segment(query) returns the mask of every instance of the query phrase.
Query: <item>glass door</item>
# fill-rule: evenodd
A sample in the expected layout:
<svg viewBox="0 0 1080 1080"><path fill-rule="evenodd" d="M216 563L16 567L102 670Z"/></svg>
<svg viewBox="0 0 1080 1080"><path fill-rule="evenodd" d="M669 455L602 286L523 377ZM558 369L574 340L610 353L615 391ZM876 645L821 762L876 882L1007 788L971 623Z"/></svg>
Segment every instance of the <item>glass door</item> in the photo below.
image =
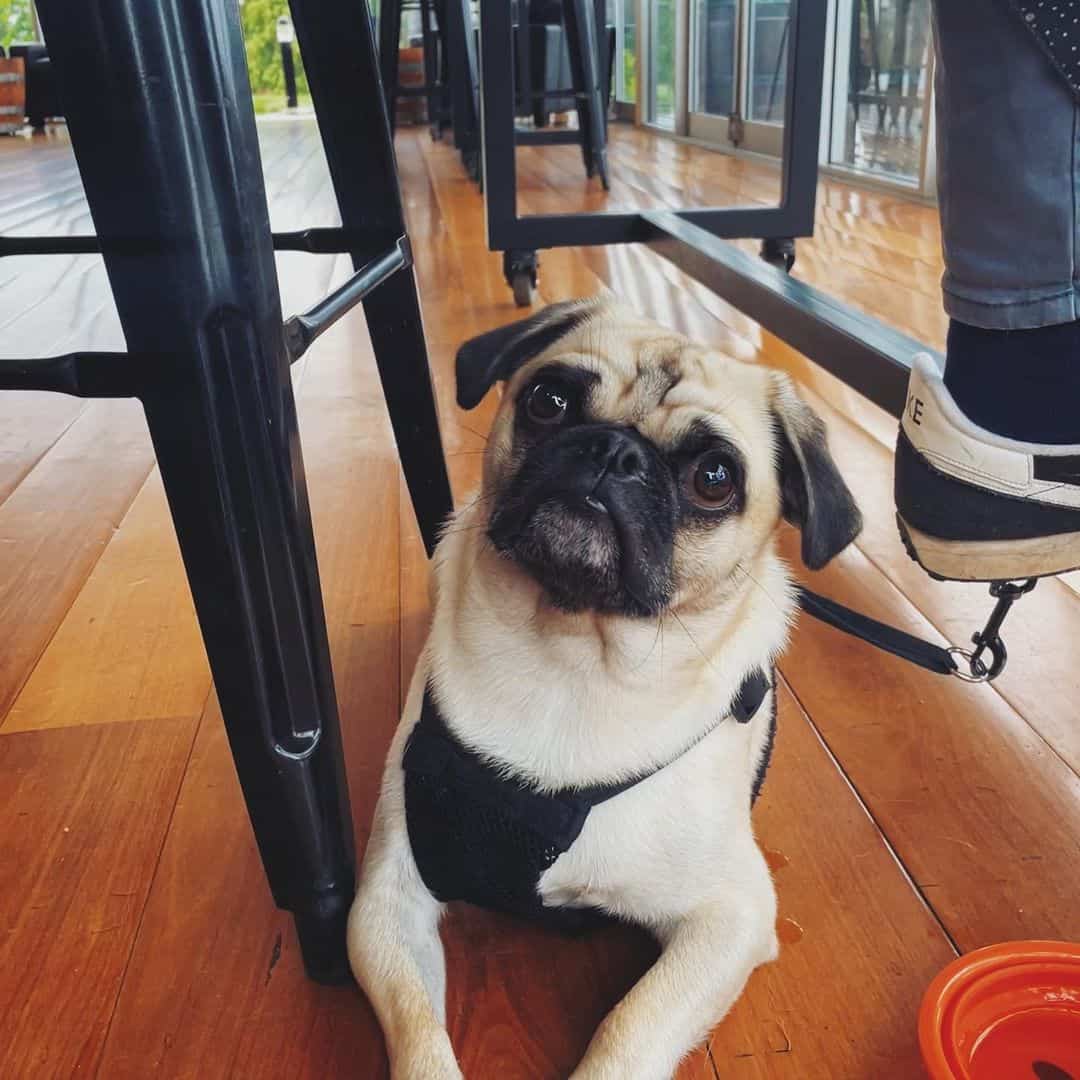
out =
<svg viewBox="0 0 1080 1080"><path fill-rule="evenodd" d="M648 124L722 149L736 147L777 157L782 153L786 84L795 2L791 0L642 0L643 121ZM935 160L934 133L930 106L933 78L930 0L831 0L822 122L821 164L933 195Z"/></svg>
<svg viewBox="0 0 1080 1080"><path fill-rule="evenodd" d="M924 190L933 183L928 168L933 158L928 146L929 126L927 120L932 71L930 0L837 0L835 69L828 163L866 175Z"/></svg>
<svg viewBox="0 0 1080 1080"><path fill-rule="evenodd" d="M781 148L792 0L648 0L649 23L647 52L649 76L645 122L719 146L740 146L762 153L779 154Z"/></svg>
<svg viewBox="0 0 1080 1080"><path fill-rule="evenodd" d="M615 27L614 84L614 100L621 105L633 106L637 99L637 30L636 25L637 5L636 0L607 0L607 22Z"/></svg>
<svg viewBox="0 0 1080 1080"><path fill-rule="evenodd" d="M688 133L694 137L717 143L730 141L732 121L740 113L740 13L738 0L692 0L691 25L691 54L692 60L690 106Z"/></svg>
<svg viewBox="0 0 1080 1080"><path fill-rule="evenodd" d="M667 130L682 133L683 125L679 116L677 84L677 57L682 0L647 0L648 20L648 76L646 88L646 121L651 125Z"/></svg>
<svg viewBox="0 0 1080 1080"><path fill-rule="evenodd" d="M792 8L791 0L750 0L747 16L747 66L744 146L748 149L779 156L782 148L782 133L785 117L786 79Z"/></svg>

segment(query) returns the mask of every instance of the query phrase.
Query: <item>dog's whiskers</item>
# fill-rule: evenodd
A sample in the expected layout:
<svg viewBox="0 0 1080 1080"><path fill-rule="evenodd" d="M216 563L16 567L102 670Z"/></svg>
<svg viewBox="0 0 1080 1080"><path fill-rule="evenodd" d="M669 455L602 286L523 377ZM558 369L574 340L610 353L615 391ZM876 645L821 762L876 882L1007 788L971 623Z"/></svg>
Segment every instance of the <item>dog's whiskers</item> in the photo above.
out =
<svg viewBox="0 0 1080 1080"><path fill-rule="evenodd" d="M775 609L779 613L787 617L787 614L783 608L761 583L751 571L740 562L735 568L733 573L740 572L754 584L761 592Z"/></svg>
<svg viewBox="0 0 1080 1080"><path fill-rule="evenodd" d="M649 651L646 655L635 667L631 669L631 673L635 673L642 669L649 660L656 649L657 644L661 637L663 625L663 615L661 614L657 620L657 631ZM661 651L661 660L662 658L662 649Z"/></svg>
<svg viewBox="0 0 1080 1080"><path fill-rule="evenodd" d="M711 661L695 638L690 632L688 628L678 613L673 610L670 613L686 634L689 639L699 653L706 664L715 674L719 675Z"/></svg>
<svg viewBox="0 0 1080 1080"><path fill-rule="evenodd" d="M487 528L487 522L483 522L477 524L460 526L444 530L441 536L448 536L475 530Z"/></svg>

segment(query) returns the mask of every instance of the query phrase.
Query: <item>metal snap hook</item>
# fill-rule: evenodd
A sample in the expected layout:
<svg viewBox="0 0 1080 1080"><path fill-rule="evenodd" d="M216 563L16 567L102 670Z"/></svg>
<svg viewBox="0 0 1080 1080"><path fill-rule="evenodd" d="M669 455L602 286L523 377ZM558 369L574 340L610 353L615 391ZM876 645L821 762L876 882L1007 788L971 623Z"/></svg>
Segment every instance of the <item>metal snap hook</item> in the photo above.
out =
<svg viewBox="0 0 1080 1080"><path fill-rule="evenodd" d="M972 635L972 641L976 648L972 651L955 646L948 650L950 654L964 658L970 670L966 673L957 668L953 673L963 681L977 683L993 681L1005 668L1008 654L1005 644L1000 635L1000 630L1006 616L1017 599L1033 590L1038 580L1033 578L1022 582L998 581L991 583L990 592L997 602L983 630ZM990 652L991 661L989 665L984 663L983 654Z"/></svg>

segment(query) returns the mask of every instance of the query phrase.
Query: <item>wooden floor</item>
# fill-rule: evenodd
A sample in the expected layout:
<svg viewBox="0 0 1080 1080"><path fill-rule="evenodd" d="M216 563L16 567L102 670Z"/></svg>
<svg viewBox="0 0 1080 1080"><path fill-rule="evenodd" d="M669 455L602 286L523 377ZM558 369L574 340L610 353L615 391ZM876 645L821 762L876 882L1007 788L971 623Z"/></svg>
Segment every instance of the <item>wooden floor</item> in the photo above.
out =
<svg viewBox="0 0 1080 1080"><path fill-rule="evenodd" d="M272 907L243 808L142 415L135 404L0 393L0 1077L385 1077L382 1037L359 991L305 982L289 918ZM755 820L776 871L784 945L778 962L756 973L734 1011L683 1068L681 1077L902 1080L920 1075L914 1021L922 989L954 953L1008 938L1080 938L1080 667L1080 597L1075 580L1046 581L1009 619L1010 668L992 689L935 677L805 621L783 661L779 748ZM378 776L427 618L426 565L403 489L361 315L331 330L296 368L296 385L360 847L366 838ZM795 373L829 423L833 447L867 517L862 537L813 587L922 636L963 643L988 610L983 588L931 583L903 554L892 523L892 421L646 250L615 248L544 253L540 293L548 301L611 287L639 309L697 337ZM652 960L652 945L628 928L573 941L463 908L447 920L451 1034L469 1078L565 1078L600 1018ZM467 416L453 407L451 357L462 338L517 317L495 256L484 249L481 200L450 149L415 129L398 136L400 162L448 451L459 496L475 479L491 402ZM816 238L800 244L797 274L937 346L942 345L938 218L928 208L827 180L820 189ZM607 200L585 181L572 148L532 148L519 153L524 209L774 200L776 171L619 127L612 138L613 191ZM85 255L0 263L0 351L13 357L123 344L99 259ZM0 231L85 232L90 224L65 136L0 139ZM333 222L327 174L310 120L263 122L264 161L275 227ZM340 260L295 254L278 257L286 313L303 307L345 271Z"/></svg>

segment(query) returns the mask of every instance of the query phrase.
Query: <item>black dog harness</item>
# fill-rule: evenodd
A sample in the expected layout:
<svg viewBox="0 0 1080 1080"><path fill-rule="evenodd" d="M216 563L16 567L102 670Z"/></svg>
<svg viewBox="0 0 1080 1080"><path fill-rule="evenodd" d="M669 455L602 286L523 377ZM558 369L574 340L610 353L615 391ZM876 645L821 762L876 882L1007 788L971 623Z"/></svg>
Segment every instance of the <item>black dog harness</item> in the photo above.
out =
<svg viewBox="0 0 1080 1080"><path fill-rule="evenodd" d="M499 768L463 745L448 728L428 688L425 693L420 719L408 739L403 760L407 825L412 852L425 885L440 901L459 900L571 929L597 921L600 913L583 909L545 907L538 892L539 877L576 841L592 808L628 790L688 752L728 717L745 724L755 716L772 684L763 671L756 670L746 677L728 712L664 765L624 782L541 793L522 781L501 775ZM754 784L754 798L761 786L775 726L774 710L765 758Z"/></svg>

